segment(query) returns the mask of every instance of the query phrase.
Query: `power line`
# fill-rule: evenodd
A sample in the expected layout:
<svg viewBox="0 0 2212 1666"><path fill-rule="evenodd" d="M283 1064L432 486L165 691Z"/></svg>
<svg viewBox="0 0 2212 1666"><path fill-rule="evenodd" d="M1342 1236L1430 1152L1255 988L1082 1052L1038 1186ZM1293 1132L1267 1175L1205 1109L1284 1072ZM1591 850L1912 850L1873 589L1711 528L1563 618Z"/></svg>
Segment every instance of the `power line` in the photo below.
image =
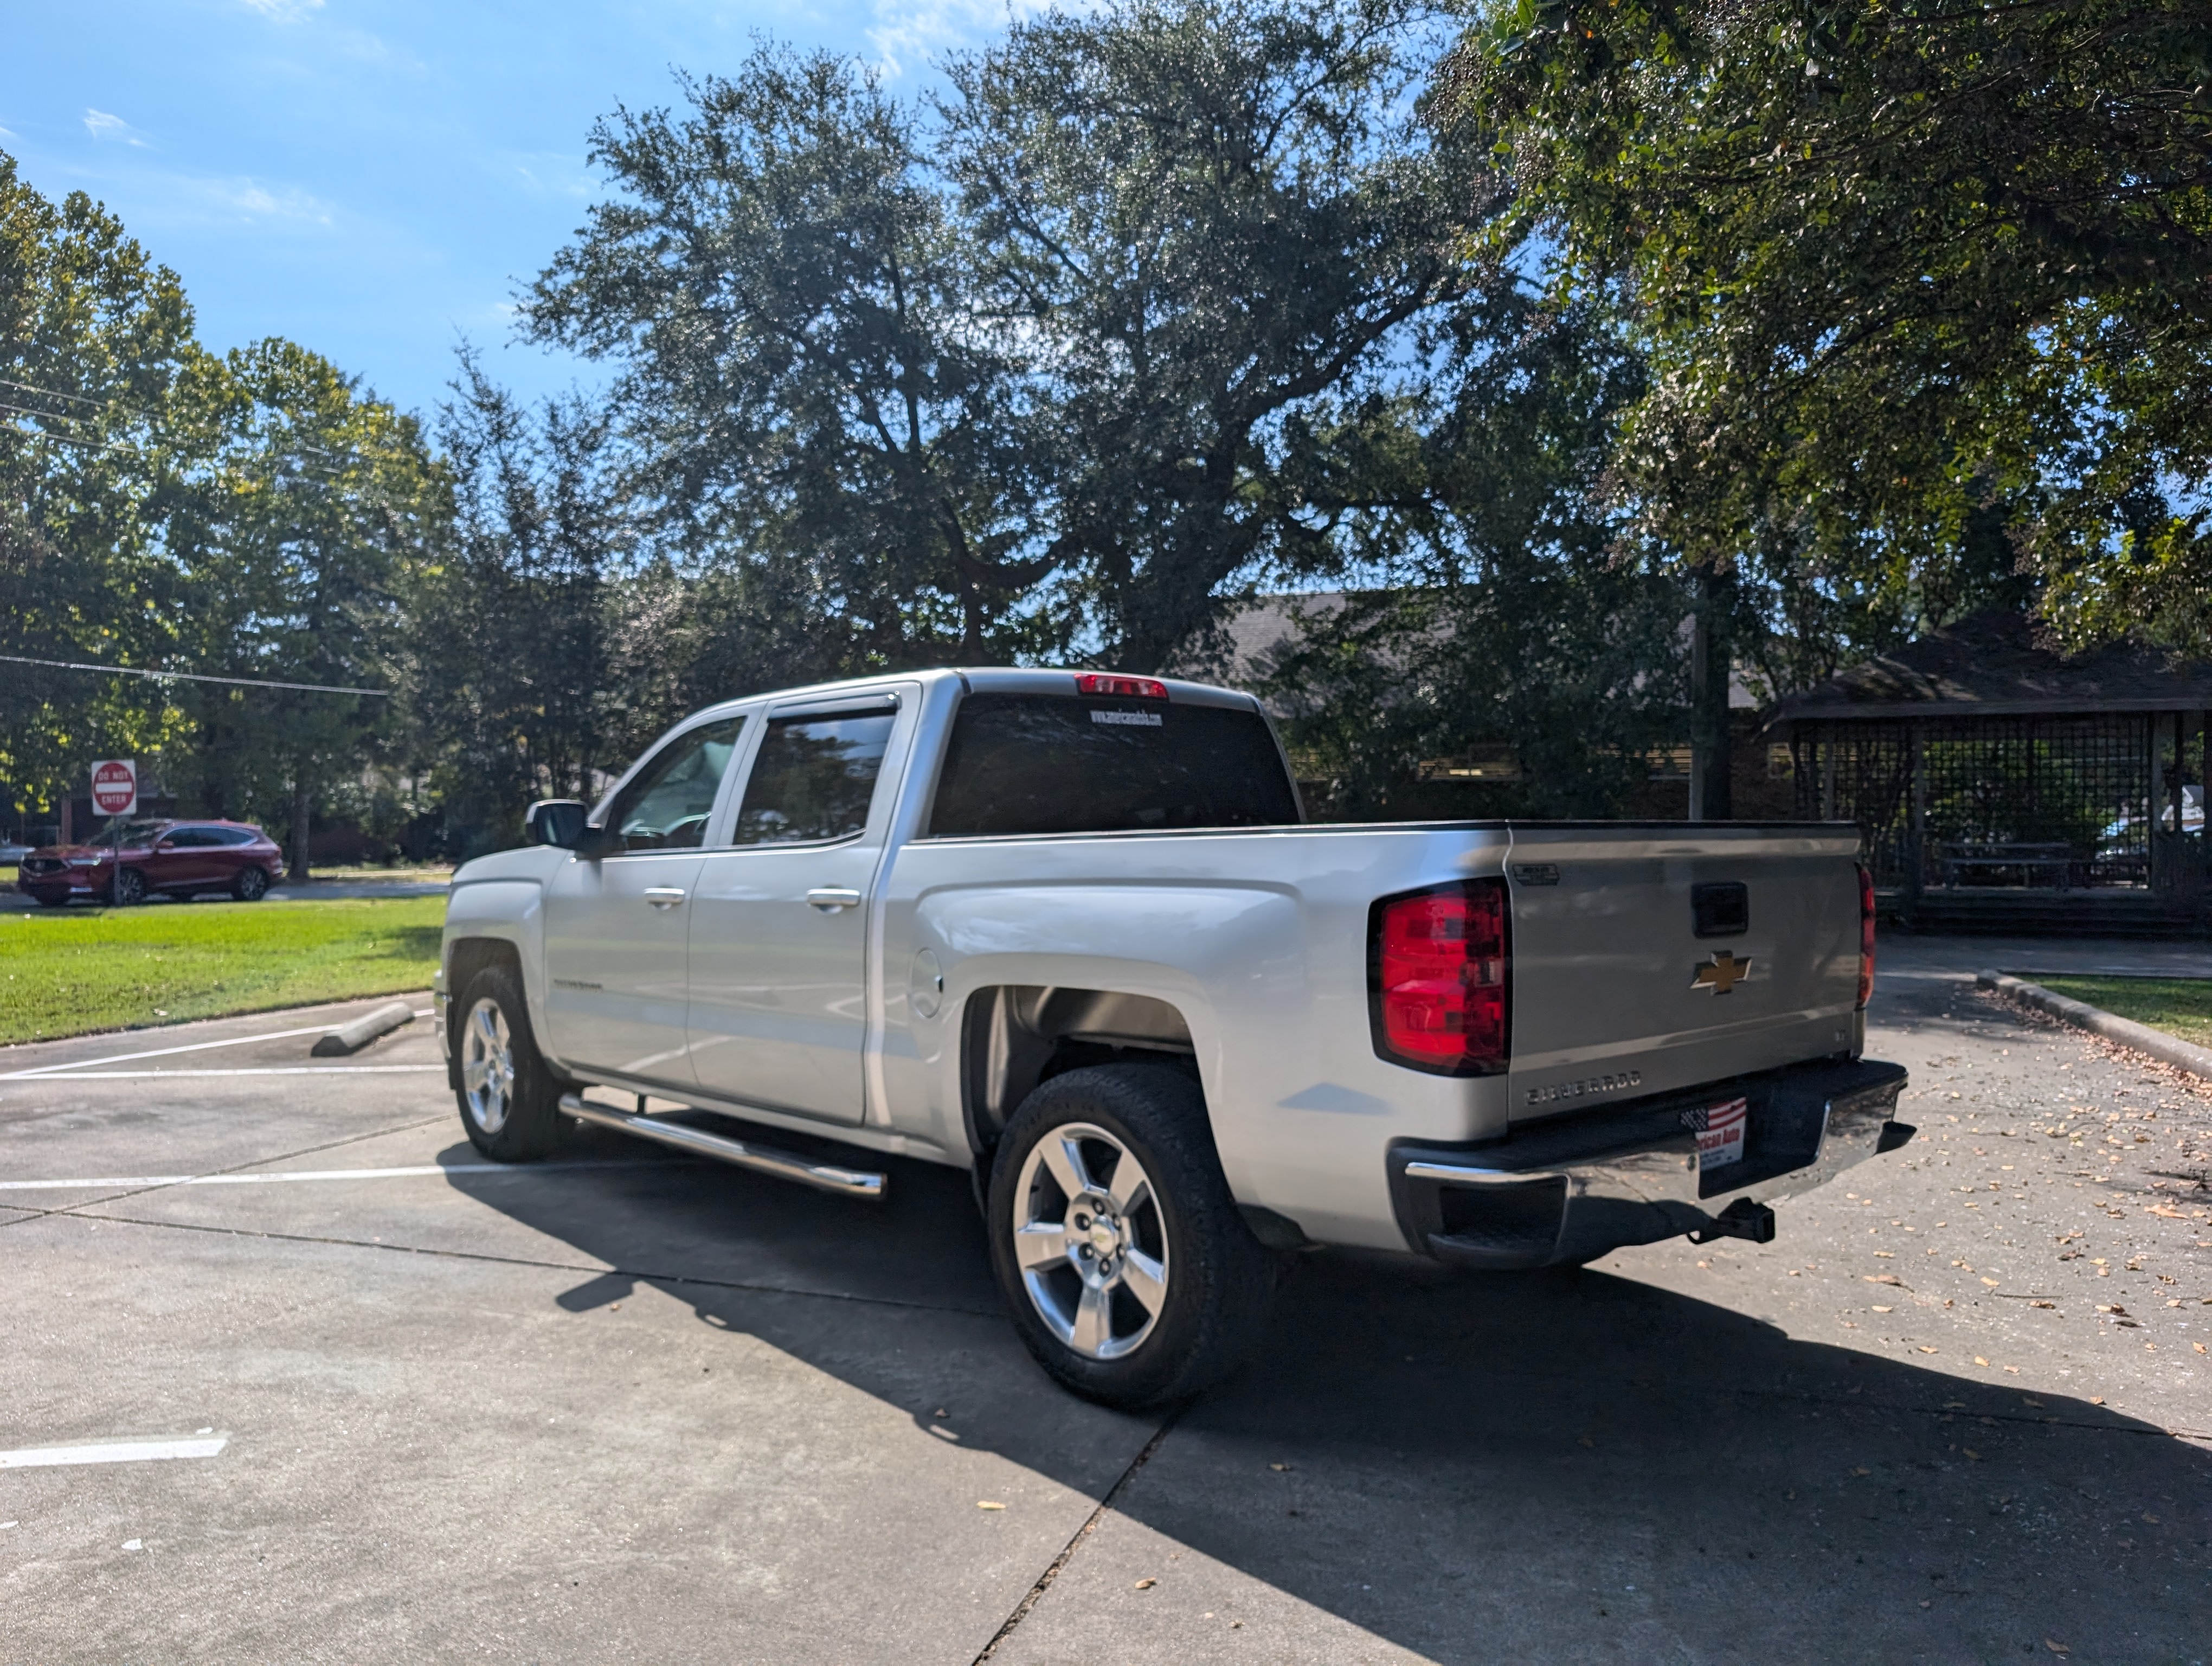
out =
<svg viewBox="0 0 2212 1666"><path fill-rule="evenodd" d="M26 431L11 426L9 430L20 437L57 440L96 449L133 449L123 442L88 439L77 435L42 430ZM0 410L46 421L82 425L88 420L66 414L37 410L0 401Z"/></svg>
<svg viewBox="0 0 2212 1666"><path fill-rule="evenodd" d="M0 377L0 386L46 397L100 407L109 402L47 388Z"/></svg>
<svg viewBox="0 0 2212 1666"><path fill-rule="evenodd" d="M300 441L290 449L339 463L367 464L373 466L375 459L355 447L338 453ZM101 409L111 404L0 377L0 386L57 399L70 400ZM0 402L0 410L47 421L84 426L92 419L64 412L52 412ZM23 437L48 438L100 449L133 449L124 442L86 440L75 435L41 430L29 433L15 429ZM340 470L300 461L294 465L304 472L320 475L335 482L344 478ZM153 421L155 413L143 409L131 414Z"/></svg>
<svg viewBox="0 0 2212 1666"><path fill-rule="evenodd" d="M90 440L66 433L25 430L9 425L0 425L0 433L20 438L56 441L100 451L113 450L133 451L135 447L125 442ZM0 410L11 410L15 408L0 405ZM49 413L27 413L44 416Z"/></svg>
<svg viewBox="0 0 2212 1666"><path fill-rule="evenodd" d="M268 679L228 677L115 666L88 662L62 662L0 654L0 662L136 677L156 680L175 680L379 697L392 697L392 691L368 688L316 684Z"/></svg>

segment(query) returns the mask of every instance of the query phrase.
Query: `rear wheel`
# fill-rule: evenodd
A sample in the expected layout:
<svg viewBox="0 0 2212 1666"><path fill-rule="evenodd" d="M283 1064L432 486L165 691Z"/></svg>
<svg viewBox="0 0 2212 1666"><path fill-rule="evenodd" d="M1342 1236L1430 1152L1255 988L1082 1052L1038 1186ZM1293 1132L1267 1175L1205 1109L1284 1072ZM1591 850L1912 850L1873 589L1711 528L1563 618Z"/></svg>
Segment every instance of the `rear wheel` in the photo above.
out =
<svg viewBox="0 0 2212 1666"><path fill-rule="evenodd" d="M1010 1123L996 1152L988 1218L994 1267L1018 1334L1047 1371L1077 1394L1133 1409L1184 1397L1226 1375L1240 1363L1263 1331L1280 1262L1254 1238L1238 1211L1219 1167L1200 1087L1182 1072L1164 1066L1087 1067L1051 1079L1031 1094Z"/></svg>
<svg viewBox="0 0 2212 1666"><path fill-rule="evenodd" d="M112 905L120 907L134 906L143 903L148 893L143 874L137 869L120 866L110 882L109 900Z"/></svg>
<svg viewBox="0 0 2212 1666"><path fill-rule="evenodd" d="M231 892L239 901L250 902L259 900L269 889L267 873L259 867L250 866L240 869L232 883Z"/></svg>
<svg viewBox="0 0 2212 1666"><path fill-rule="evenodd" d="M497 1162L523 1162L541 1158L551 1150L557 1136L560 1084L535 1048L519 979L513 969L494 965L477 973L463 994L460 1023L453 1042L459 1063L459 1107L465 1132L477 1150Z"/></svg>

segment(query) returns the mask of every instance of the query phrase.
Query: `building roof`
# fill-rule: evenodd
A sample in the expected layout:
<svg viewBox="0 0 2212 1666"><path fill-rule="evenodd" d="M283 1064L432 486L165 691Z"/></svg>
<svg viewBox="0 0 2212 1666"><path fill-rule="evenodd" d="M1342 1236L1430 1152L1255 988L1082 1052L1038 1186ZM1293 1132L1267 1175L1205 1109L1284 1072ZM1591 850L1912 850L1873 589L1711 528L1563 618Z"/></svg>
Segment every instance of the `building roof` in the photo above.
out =
<svg viewBox="0 0 2212 1666"><path fill-rule="evenodd" d="M2007 609L1980 612L1898 650L1857 665L1823 684L1778 701L1768 709L1767 726L1794 721L2166 711L2212 708L2212 664L2185 660L2160 649L2133 643L2112 644L2079 655L2065 655L2037 641L2033 621Z"/></svg>

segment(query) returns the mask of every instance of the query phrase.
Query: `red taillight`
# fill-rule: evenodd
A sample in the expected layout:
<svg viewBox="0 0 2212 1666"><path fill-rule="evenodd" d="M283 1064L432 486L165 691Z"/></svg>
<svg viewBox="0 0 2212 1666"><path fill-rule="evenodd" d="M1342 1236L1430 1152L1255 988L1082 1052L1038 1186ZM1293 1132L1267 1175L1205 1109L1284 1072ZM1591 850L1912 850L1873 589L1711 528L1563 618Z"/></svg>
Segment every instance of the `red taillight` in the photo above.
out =
<svg viewBox="0 0 2212 1666"><path fill-rule="evenodd" d="M1105 673L1081 673L1076 678L1079 694L1086 696L1167 700L1170 695L1164 682L1152 678Z"/></svg>
<svg viewBox="0 0 2212 1666"><path fill-rule="evenodd" d="M1870 871L1863 864L1857 869L1861 916L1861 951L1856 1006L1863 1011L1869 1004L1873 990L1875 965L1875 887Z"/></svg>
<svg viewBox="0 0 2212 1666"><path fill-rule="evenodd" d="M1491 1074L1505 1070L1510 1056L1510 915L1504 881L1487 878L1382 901L1375 905L1371 923L1370 966L1371 1018L1375 1044L1379 1055L1410 1067L1449 1075Z"/></svg>

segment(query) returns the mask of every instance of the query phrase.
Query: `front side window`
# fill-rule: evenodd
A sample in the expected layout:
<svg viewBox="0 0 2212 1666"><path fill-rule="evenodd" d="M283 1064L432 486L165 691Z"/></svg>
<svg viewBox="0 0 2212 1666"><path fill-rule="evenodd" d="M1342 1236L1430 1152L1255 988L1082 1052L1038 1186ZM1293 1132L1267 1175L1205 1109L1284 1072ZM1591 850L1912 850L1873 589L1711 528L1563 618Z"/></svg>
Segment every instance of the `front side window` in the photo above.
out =
<svg viewBox="0 0 2212 1666"><path fill-rule="evenodd" d="M701 848L715 798L744 721L742 715L707 721L675 737L653 755L617 797L604 824L619 837L624 853Z"/></svg>
<svg viewBox="0 0 2212 1666"><path fill-rule="evenodd" d="M781 716L771 720L748 780L732 842L739 846L836 840L863 831L895 717L891 711Z"/></svg>
<svg viewBox="0 0 2212 1666"><path fill-rule="evenodd" d="M977 692L963 700L956 718L932 812L930 836L941 837L1231 828L1295 824L1301 819L1295 792L1272 729L1257 709L1111 698Z"/></svg>

